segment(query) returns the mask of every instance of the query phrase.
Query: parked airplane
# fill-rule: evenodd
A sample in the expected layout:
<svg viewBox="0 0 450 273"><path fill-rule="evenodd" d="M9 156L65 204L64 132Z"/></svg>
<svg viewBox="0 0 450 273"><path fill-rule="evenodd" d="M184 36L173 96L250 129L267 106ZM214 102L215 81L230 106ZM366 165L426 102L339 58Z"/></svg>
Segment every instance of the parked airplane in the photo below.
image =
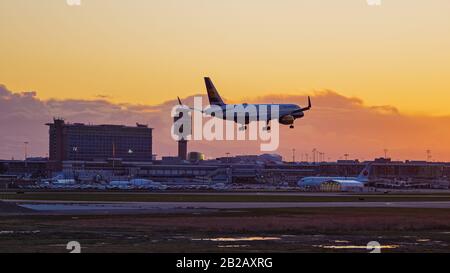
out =
<svg viewBox="0 0 450 273"><path fill-rule="evenodd" d="M248 124L252 121L265 121L266 125L265 130L270 130L270 121L274 119L278 119L279 123L285 125L290 125L290 129L294 129L294 120L304 117L304 112L310 110L312 106L310 97L308 97L308 106L303 108L294 104L249 104L245 103L241 104L227 104L223 101L213 83L209 77L204 77L205 83L209 100L211 106L217 106L221 108L223 114L220 118L227 120L232 120L237 123L243 122L241 129L246 130ZM273 106L278 106L279 110L279 114L278 117L271 117L271 110ZM267 115L259 115L261 106L267 107ZM250 107L256 110L256 116L252 116L248 111ZM233 109L235 115L227 115L227 109ZM198 110L210 115L215 116L213 113L208 113L208 109L204 111ZM182 101L178 98L180 105L182 105Z"/></svg>
<svg viewBox="0 0 450 273"><path fill-rule="evenodd" d="M341 181L352 182L357 182L365 184L369 181L369 177L371 168L371 164L367 164L365 167L357 177L336 177L316 176L304 177L298 181L298 186L302 187L303 186L307 186L316 185L325 182L332 181L343 182Z"/></svg>

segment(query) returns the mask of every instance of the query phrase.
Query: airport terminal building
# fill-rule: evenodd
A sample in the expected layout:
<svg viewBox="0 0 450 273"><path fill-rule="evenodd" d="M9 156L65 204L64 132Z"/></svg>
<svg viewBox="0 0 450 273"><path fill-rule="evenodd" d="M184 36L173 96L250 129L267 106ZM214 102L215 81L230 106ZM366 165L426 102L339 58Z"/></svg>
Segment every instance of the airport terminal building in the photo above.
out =
<svg viewBox="0 0 450 273"><path fill-rule="evenodd" d="M113 158L119 158L125 161L152 161L152 129L145 125L138 124L134 127L121 125L88 125L80 123L70 124L61 119L54 119L54 123L48 123L49 129L49 160L57 162L70 161L86 161L105 160Z"/></svg>
<svg viewBox="0 0 450 273"><path fill-rule="evenodd" d="M392 161L387 158L381 158L366 162L355 160L339 160L335 162L285 162L280 155L269 154L259 155L237 155L205 160L203 153L191 152L187 157L187 142L180 144L178 156L172 157L163 156L161 160L154 158L152 148L152 129L145 125L128 126L122 125L96 125L77 123L68 123L61 119L54 119L53 123L48 123L49 129L49 158L28 158L24 160L0 160L0 183L31 184L43 179L62 176L66 179L73 179L80 183L86 184L117 179L144 178L159 182L185 185L222 183L226 184L243 185L287 186L298 187L299 180L305 177L323 176L328 177L356 177L369 162L371 166L368 185L372 187L401 189L406 188L431 188L448 189L450 184L450 162L403 161ZM340 191L350 188L358 190L362 185L333 180L321 185L316 185L318 190L327 191Z"/></svg>

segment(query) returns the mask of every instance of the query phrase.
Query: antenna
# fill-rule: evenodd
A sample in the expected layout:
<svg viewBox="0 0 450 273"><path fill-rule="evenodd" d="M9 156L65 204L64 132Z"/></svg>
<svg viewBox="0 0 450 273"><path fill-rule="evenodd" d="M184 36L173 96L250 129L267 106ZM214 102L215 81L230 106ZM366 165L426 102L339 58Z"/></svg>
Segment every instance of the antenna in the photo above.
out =
<svg viewBox="0 0 450 273"><path fill-rule="evenodd" d="M431 162L432 157L431 150L427 149L429 150L426 150L427 156L427 161L430 162Z"/></svg>
<svg viewBox="0 0 450 273"><path fill-rule="evenodd" d="M346 153L344 155L346 162L348 159L349 155L350 154Z"/></svg>

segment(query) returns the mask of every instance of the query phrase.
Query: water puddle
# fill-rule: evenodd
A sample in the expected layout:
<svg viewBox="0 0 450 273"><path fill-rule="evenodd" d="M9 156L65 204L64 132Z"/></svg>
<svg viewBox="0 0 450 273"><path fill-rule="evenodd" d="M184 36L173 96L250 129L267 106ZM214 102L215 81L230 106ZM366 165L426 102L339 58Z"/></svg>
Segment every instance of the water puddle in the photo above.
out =
<svg viewBox="0 0 450 273"><path fill-rule="evenodd" d="M312 246L317 247L325 249L365 249L365 250L367 249L367 245L362 246L358 245L314 245ZM378 247L374 247L371 249L375 248L384 249L395 249L401 247L398 245L382 245Z"/></svg>
<svg viewBox="0 0 450 273"><path fill-rule="evenodd" d="M3 230L5 231L0 231L0 235L17 234L35 234L40 233L40 230L28 231L15 231Z"/></svg>
<svg viewBox="0 0 450 273"><path fill-rule="evenodd" d="M243 248L250 247L250 245L219 245L216 247L221 248Z"/></svg>
<svg viewBox="0 0 450 273"><path fill-rule="evenodd" d="M215 238L194 238L191 240L196 241L204 241L223 242L230 242L249 241L268 241L281 240L281 238L279 237L219 237Z"/></svg>

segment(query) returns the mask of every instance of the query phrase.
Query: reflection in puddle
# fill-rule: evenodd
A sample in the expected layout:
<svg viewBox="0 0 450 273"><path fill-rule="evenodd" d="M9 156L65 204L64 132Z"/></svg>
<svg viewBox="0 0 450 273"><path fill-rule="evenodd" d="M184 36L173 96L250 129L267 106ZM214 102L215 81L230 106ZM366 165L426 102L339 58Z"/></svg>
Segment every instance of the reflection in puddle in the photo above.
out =
<svg viewBox="0 0 450 273"><path fill-rule="evenodd" d="M218 245L218 248L243 248L248 247L251 245Z"/></svg>
<svg viewBox="0 0 450 273"><path fill-rule="evenodd" d="M204 241L223 242L227 242L246 241L266 241L277 240L281 240L281 238L279 237L219 237L217 238L204 238L196 239L194 238L191 240L196 241Z"/></svg>
<svg viewBox="0 0 450 273"><path fill-rule="evenodd" d="M6 230L4 231L0 231L0 235L11 234L35 234L40 233L40 230L26 231L12 231Z"/></svg>
<svg viewBox="0 0 450 273"><path fill-rule="evenodd" d="M326 249L367 249L367 246L348 245L314 245L314 247L318 247ZM370 248L385 249L395 249L401 247L398 245L384 245L377 247L378 246L373 246Z"/></svg>

